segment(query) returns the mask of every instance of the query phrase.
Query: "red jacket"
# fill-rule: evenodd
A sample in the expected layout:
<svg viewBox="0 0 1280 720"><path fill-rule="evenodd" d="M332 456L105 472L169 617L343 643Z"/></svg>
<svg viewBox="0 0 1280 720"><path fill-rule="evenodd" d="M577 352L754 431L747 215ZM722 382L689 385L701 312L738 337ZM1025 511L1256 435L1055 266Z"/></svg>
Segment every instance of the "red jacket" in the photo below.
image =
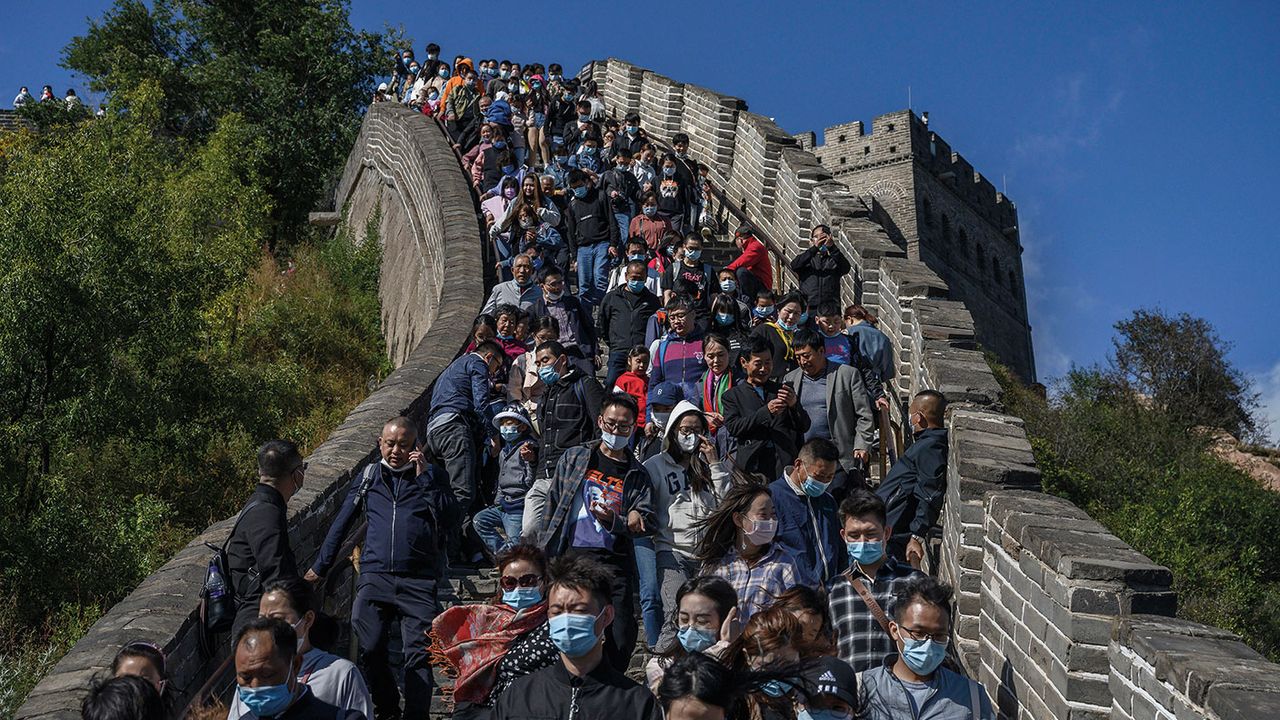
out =
<svg viewBox="0 0 1280 720"><path fill-rule="evenodd" d="M619 376L616 381L614 391L620 391L632 396L637 401L639 413L637 419L637 427L644 427L644 423L648 383L647 378L642 377L633 372L628 371Z"/></svg>
<svg viewBox="0 0 1280 720"><path fill-rule="evenodd" d="M765 288L771 290L773 289L771 264L767 251L762 242L751 236L746 242L741 254L726 267L731 270L736 270L744 267L759 279Z"/></svg>

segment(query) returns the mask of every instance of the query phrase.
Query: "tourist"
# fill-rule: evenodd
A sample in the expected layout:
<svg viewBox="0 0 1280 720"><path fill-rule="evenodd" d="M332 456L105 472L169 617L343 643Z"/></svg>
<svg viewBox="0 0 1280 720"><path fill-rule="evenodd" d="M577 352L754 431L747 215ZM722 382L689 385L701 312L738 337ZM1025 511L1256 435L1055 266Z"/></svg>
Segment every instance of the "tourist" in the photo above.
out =
<svg viewBox="0 0 1280 720"><path fill-rule="evenodd" d="M919 569L924 556L927 535L936 523L945 498L948 449L948 433L944 425L946 398L936 390L925 390L916 394L909 407L908 419L914 440L877 488L877 494L886 502L887 524L894 532L888 550L894 557L905 560Z"/></svg>
<svg viewBox="0 0 1280 720"><path fill-rule="evenodd" d="M740 250L740 255L728 264L727 269L734 271L737 279L740 292L747 297L754 297L759 290L773 290L772 269L769 254L762 242L754 236L754 230L748 225L742 225L735 231L734 243Z"/></svg>
<svg viewBox="0 0 1280 720"><path fill-rule="evenodd" d="M288 622L280 618L263 616L253 619L237 633L233 645L237 698L246 710L244 718L276 718L283 720L364 720L368 717L358 710L338 707L322 700L299 678L304 658L299 648L298 635ZM418 716L411 706L406 708L406 715L412 717L426 717L425 709Z"/></svg>
<svg viewBox="0 0 1280 720"><path fill-rule="evenodd" d="M260 602L260 616L282 620L293 628L297 636L297 653L302 656L301 666L295 672L297 679L309 689L316 699L340 709L358 711L366 718L374 718L372 701L363 676L352 661L314 647L309 636L319 615L313 605L311 587L298 579L269 585ZM235 720L249 714L249 709L237 694L233 699L226 720Z"/></svg>
<svg viewBox="0 0 1280 720"><path fill-rule="evenodd" d="M389 663L388 632L398 626L403 650L404 717L415 719L425 718L429 710L433 683L427 648L427 632L440 607L437 591L446 570L446 538L454 536L464 507L456 502L440 467L429 464L419 447L416 425L406 417L395 417L385 424L378 439L380 462L368 464L353 480L306 579L316 584L324 578L337 559L338 552L362 509L367 520L367 533L360 559L360 571L351 613L351 623L374 702L376 716L383 717L398 713L401 696ZM498 360L496 346L487 345L478 350L493 370Z"/></svg>
<svg viewBox="0 0 1280 720"><path fill-rule="evenodd" d="M792 467L769 486L777 517L776 543L797 561L796 571L798 583L810 586L822 586L845 568L847 561L839 531L836 502L828 492L838 467L839 453L835 445L828 440L817 438L807 441L799 452Z"/></svg>
<svg viewBox="0 0 1280 720"><path fill-rule="evenodd" d="M81 716L83 720L167 720L168 715L160 694L153 684L141 677L127 675L95 680L91 683L87 694L81 703Z"/></svg>
<svg viewBox="0 0 1280 720"><path fill-rule="evenodd" d="M777 301L775 307L776 317L764 319L752 329L753 336L763 338L769 345L773 357L772 378L780 381L797 367L794 351L793 339L796 332L806 325L807 319L806 307L804 297L797 292L790 292Z"/></svg>
<svg viewBox="0 0 1280 720"><path fill-rule="evenodd" d="M122 646L113 659L110 672L113 677L130 676L140 677L153 685L158 693L164 698L168 679L166 671L166 658L162 649L157 645L148 641L134 641Z"/></svg>
<svg viewBox="0 0 1280 720"><path fill-rule="evenodd" d="M532 430L530 418L520 404L511 404L495 415L493 425L499 431L495 504L476 513L472 523L478 536L491 554L496 555L503 547L520 542L525 498L534 481L537 461L538 441Z"/></svg>
<svg viewBox="0 0 1280 720"><path fill-rule="evenodd" d="M590 184L587 173L576 167L570 172L569 183L574 197L569 203L568 221L568 242L571 254L576 258L578 274L579 296L593 308L599 305L606 291L608 275L608 264L610 256L617 255L621 247L621 237L606 196L599 188Z"/></svg>
<svg viewBox="0 0 1280 720"><path fill-rule="evenodd" d="M857 675L848 664L835 657L821 656L812 659L805 663L801 690L792 697L796 720L851 720L861 717Z"/></svg>
<svg viewBox="0 0 1280 720"><path fill-rule="evenodd" d="M642 261L632 260L625 263L626 282L606 294L600 306L599 315L599 331L609 348L607 367L606 384L610 386L625 369L626 357L632 347L643 344L648 320L659 308L659 299L646 285L647 269Z"/></svg>
<svg viewBox="0 0 1280 720"><path fill-rule="evenodd" d="M760 337L750 336L744 344L739 361L745 375L744 382L736 384L723 394L721 399L725 426L736 442L735 464L744 471L775 478L793 463L810 421L793 388L771 378L773 355L767 343Z"/></svg>
<svg viewBox="0 0 1280 720"><path fill-rule="evenodd" d="M567 293L564 272L558 267L551 265L543 268L539 278L542 296L533 304L529 311L533 317L550 316L557 319L560 330L559 342L569 351L574 363L585 373L594 374L596 368L595 363L598 347L597 334L591 311L579 298Z"/></svg>
<svg viewBox="0 0 1280 720"><path fill-rule="evenodd" d="M877 328L878 319L861 305L850 305L845 309L844 318L848 335L856 340L861 353L880 374L881 381L887 383L892 381L896 375L893 346L887 335Z"/></svg>
<svg viewBox="0 0 1280 720"><path fill-rule="evenodd" d="M797 690L803 685L801 661L807 656L807 649L801 640L802 630L794 615L787 608L772 606L754 614L746 623L742 634L727 647L723 660L731 669L739 672L760 671L776 673L779 677L761 685L748 695L749 716L753 720L770 720L793 717L793 701L798 695Z"/></svg>
<svg viewBox="0 0 1280 720"><path fill-rule="evenodd" d="M799 622L802 630L802 638L807 646L816 650L821 650L824 655L836 655L829 618L829 608L824 590L819 586L798 585L783 593L775 599L775 604L789 610Z"/></svg>
<svg viewBox="0 0 1280 720"><path fill-rule="evenodd" d="M951 587L931 577L921 575L910 580L897 589L890 627L896 650L879 665L866 671L862 677L862 696L867 720L894 720L905 716L923 720L994 720L995 714L986 691L981 684L942 665L951 636Z"/></svg>
<svg viewBox="0 0 1280 720"><path fill-rule="evenodd" d="M548 718L611 718L615 720L649 720L659 717L655 699L648 690L625 675L605 658L605 634L613 623L620 621L623 610L612 605L617 583L606 566L590 558L562 558L552 564L547 613L550 636L560 655L558 662L515 680L496 702L492 717L497 720Z"/></svg>
<svg viewBox="0 0 1280 720"><path fill-rule="evenodd" d="M830 623L840 658L860 672L879 666L885 656L893 652L894 642L889 629L888 613L892 612L896 590L920 572L887 554L886 547L893 531L885 525L885 504L876 494L864 489L854 489L839 506L840 535L846 546L849 562L847 570L828 584Z"/></svg>
<svg viewBox="0 0 1280 720"><path fill-rule="evenodd" d="M529 350L512 361L506 386L508 400L522 405L530 418L537 418L540 404L546 385L539 375L536 363L536 351ZM543 343L559 339L559 323L553 316L532 318L529 328L531 340L530 346L535 348Z"/></svg>
<svg viewBox="0 0 1280 720"><path fill-rule="evenodd" d="M628 281L627 276L627 266L632 262L640 262L646 264L646 270L650 259L648 248L643 238L634 235L625 241L623 260L610 274L607 290L611 292ZM647 271L645 277L645 287L656 294L661 285L661 277L657 272Z"/></svg>
<svg viewBox="0 0 1280 720"><path fill-rule="evenodd" d="M767 486L743 477L740 482L735 482L716 508L698 524L697 529L702 535L697 546L696 557L707 573L726 579L738 594L739 617L745 622L756 612L769 606L778 595L796 585L795 560L774 541L778 522Z"/></svg>
<svg viewBox="0 0 1280 720"><path fill-rule="evenodd" d="M290 498L304 486L306 465L296 445L288 440L272 440L262 445L258 453L258 482L252 495L238 515L226 544L230 585L233 589L236 602L236 615L232 630L233 635L248 622L258 616L258 606L264 585L298 577L297 563L289 541L287 506Z"/></svg>
<svg viewBox="0 0 1280 720"><path fill-rule="evenodd" d="M658 199L655 192L651 190L644 192L640 199L641 213L635 216L630 222L627 231L628 237L639 237L643 239L649 251L656 253L661 244L664 237L673 230L670 220L658 213ZM652 184L652 177L648 182Z"/></svg>
<svg viewBox="0 0 1280 720"><path fill-rule="evenodd" d="M559 653L551 638L547 617L547 560L539 547L522 543L511 546L499 553L496 561L498 594L490 603L458 605L445 610L432 623L432 652L438 665L447 665L456 676L451 694L454 704L452 720L487 720L498 701L516 680L560 662Z"/></svg>
<svg viewBox="0 0 1280 720"><path fill-rule="evenodd" d="M512 280L498 283L494 286L481 312L492 314L501 303L515 305L525 312L529 311L536 302L542 298L542 289L534 283L534 260L523 252L514 256L511 264Z"/></svg>
<svg viewBox="0 0 1280 720"><path fill-rule="evenodd" d="M17 110L24 106L35 102L34 98L30 93L26 86L22 86L19 92L13 102L13 108Z"/></svg>
<svg viewBox="0 0 1280 720"><path fill-rule="evenodd" d="M650 476L655 517L652 539L655 551L657 588L661 591L655 614L643 614L650 648L667 648L675 636L675 627L669 620L663 625L663 608L674 608L677 590L689 579L698 575L697 546L701 535L699 525L716 507L729 490L730 473L709 436L709 426L702 412L690 402L681 400L670 414L663 436L662 451L645 461L644 465ZM641 596L646 597L642 582Z"/></svg>
<svg viewBox="0 0 1280 720"><path fill-rule="evenodd" d="M632 151L626 147L618 147L609 158L614 165L601 174L600 181L602 190L609 200L614 218L618 224L620 237L629 237L629 229L632 219L641 201L641 191L638 183L630 168L632 161Z"/></svg>
<svg viewBox="0 0 1280 720"><path fill-rule="evenodd" d="M654 340L649 349L652 361L651 381L655 384L667 381L675 382L680 386L683 399L696 403L700 396L700 382L705 369L702 332L696 320L696 311L692 302L685 296L672 296L665 307L669 330L664 337Z"/></svg>
<svg viewBox="0 0 1280 720"><path fill-rule="evenodd" d="M656 181L657 213L669 222L674 232L681 236L693 227L689 219L691 201L693 191L691 178L679 173L677 168L678 160L674 154L668 152L662 158L657 169Z"/></svg>
<svg viewBox="0 0 1280 720"><path fill-rule="evenodd" d="M674 297L676 283L682 279L692 283L697 289L695 295L701 300L699 304L702 309L706 308L707 300L712 294L713 282L717 282L714 270L710 264L702 262L703 238L696 233L689 233L684 239L682 244L684 251L680 261L671 265L665 272L662 285L667 302Z"/></svg>
<svg viewBox="0 0 1280 720"><path fill-rule="evenodd" d="M599 413L600 440L567 449L560 458L549 486L542 514L542 543L549 558L555 558L570 553L590 557L609 567L613 573L611 604L618 614L610 625L606 651L608 661L619 672L626 671L637 637L633 600L637 580L631 545L632 536L651 533L655 523L651 497L652 485L647 471L629 450L638 412L635 402L628 395L610 394L604 397Z"/></svg>
<svg viewBox="0 0 1280 720"><path fill-rule="evenodd" d="M723 396L739 380L735 373L739 366L730 359L735 355L732 349L732 341L725 336L717 333L710 333L704 339L704 359L707 369L701 380L701 393L698 404L707 420L712 439L720 456L726 459L735 454L736 444L728 431L724 429Z"/></svg>
<svg viewBox="0 0 1280 720"><path fill-rule="evenodd" d="M841 279L851 271L851 264L834 241L829 226L820 224L811 229L811 246L790 261L790 268L798 277L800 291L805 297L811 308L829 302L838 302L841 295Z"/></svg>
<svg viewBox="0 0 1280 720"><path fill-rule="evenodd" d="M637 424L640 429L644 429L646 422L646 409L649 381L648 370L650 358L649 350L641 345L635 345L627 354L627 371L618 376L610 392L627 394L636 401L638 409Z"/></svg>
<svg viewBox="0 0 1280 720"><path fill-rule="evenodd" d="M729 645L741 633L742 625L738 620L736 590L722 578L711 576L698 576L683 582L676 591L670 616L676 630L676 642L669 645L661 655L651 657L645 667L646 683L656 694L667 670L680 660L692 654L705 654L718 660L723 656Z"/></svg>

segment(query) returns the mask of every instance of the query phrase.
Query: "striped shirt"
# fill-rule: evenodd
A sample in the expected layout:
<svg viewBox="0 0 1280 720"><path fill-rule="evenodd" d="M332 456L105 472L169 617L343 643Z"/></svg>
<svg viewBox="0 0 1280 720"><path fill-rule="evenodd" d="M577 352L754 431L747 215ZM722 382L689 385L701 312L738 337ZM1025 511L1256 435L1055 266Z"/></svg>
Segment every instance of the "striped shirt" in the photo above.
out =
<svg viewBox="0 0 1280 720"><path fill-rule="evenodd" d="M776 543L771 543L768 550L754 564L750 564L739 556L736 548L730 551L721 563L709 569L711 574L723 578L729 582L737 592L739 603L738 607L739 619L744 623L750 619L751 615L770 606L775 598L796 585L795 560Z"/></svg>

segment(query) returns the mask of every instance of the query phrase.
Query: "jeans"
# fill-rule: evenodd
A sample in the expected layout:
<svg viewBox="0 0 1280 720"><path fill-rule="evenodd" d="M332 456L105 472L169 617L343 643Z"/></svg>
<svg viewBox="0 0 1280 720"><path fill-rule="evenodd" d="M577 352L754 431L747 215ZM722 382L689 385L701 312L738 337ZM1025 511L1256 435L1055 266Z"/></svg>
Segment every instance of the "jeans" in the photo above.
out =
<svg viewBox="0 0 1280 720"><path fill-rule="evenodd" d="M611 349L607 362L607 374L605 386L606 392L611 392L618 377L626 371L627 367L627 356L630 348L624 348L622 349Z"/></svg>
<svg viewBox="0 0 1280 720"><path fill-rule="evenodd" d="M645 632L646 642L651 649L657 649L663 624L663 610L658 571L657 554L651 538L643 537L633 539L635 564L639 583L639 591L641 611Z"/></svg>
<svg viewBox="0 0 1280 720"><path fill-rule="evenodd" d="M606 293L608 279L609 243L605 241L577 248L577 272L580 299L591 308L597 307Z"/></svg>
<svg viewBox="0 0 1280 720"><path fill-rule="evenodd" d="M629 226L631 218L630 214L626 212L614 212L615 219L619 226L619 237L622 238L624 247L628 236Z"/></svg>
<svg viewBox="0 0 1280 720"><path fill-rule="evenodd" d="M525 161L528 156L528 151L527 147L513 147L514 157L517 167L520 167L524 166Z"/></svg>
<svg viewBox="0 0 1280 720"><path fill-rule="evenodd" d="M507 544L513 544L519 542L522 528L523 511L504 512L498 504L479 511L473 518L472 525L481 540L490 551L496 554ZM501 527L502 534L498 534Z"/></svg>
<svg viewBox="0 0 1280 720"><path fill-rule="evenodd" d="M439 609L435 580L387 573L361 573L351 612L351 624L359 646L359 661L369 687L377 717L400 716L399 693L389 661L387 634L392 627L399 626L404 656L404 720L425 720L430 710L433 680L427 634Z"/></svg>

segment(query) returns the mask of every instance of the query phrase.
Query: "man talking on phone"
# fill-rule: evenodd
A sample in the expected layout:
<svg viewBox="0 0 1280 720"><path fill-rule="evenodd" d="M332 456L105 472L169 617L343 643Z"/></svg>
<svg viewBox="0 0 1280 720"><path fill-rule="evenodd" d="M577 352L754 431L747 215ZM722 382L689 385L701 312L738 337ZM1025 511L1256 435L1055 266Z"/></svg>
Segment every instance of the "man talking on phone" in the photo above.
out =
<svg viewBox="0 0 1280 720"><path fill-rule="evenodd" d="M395 417L385 424L378 439L381 462L370 464L357 474L313 565L304 578L314 583L324 580L361 509L365 511L368 528L360 560L360 573L351 613L351 624L359 646L359 662L368 681L377 720L400 717L400 693L388 659L387 630L398 627L401 634L404 658L404 719L417 720L428 717L433 684L427 634L440 607L436 589L446 573L445 536L455 524L457 507L444 470L429 463L424 456L415 424L407 417Z"/></svg>

